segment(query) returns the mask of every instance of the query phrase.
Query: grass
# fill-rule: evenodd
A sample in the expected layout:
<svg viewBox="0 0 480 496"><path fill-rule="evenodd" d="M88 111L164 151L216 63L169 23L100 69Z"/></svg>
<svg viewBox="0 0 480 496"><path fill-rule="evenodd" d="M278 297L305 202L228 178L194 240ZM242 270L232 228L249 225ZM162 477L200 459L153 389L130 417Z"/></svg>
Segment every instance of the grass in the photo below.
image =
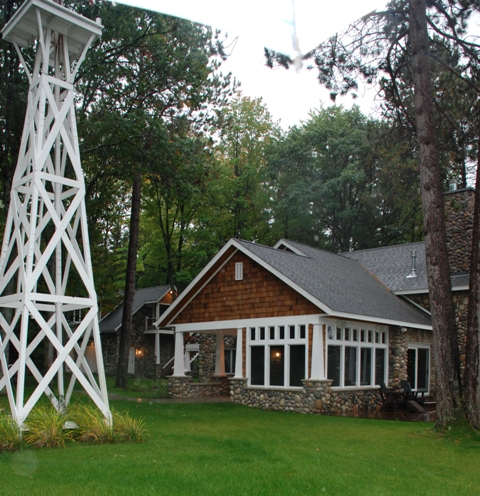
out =
<svg viewBox="0 0 480 496"><path fill-rule="evenodd" d="M158 379L156 382L151 379L128 378L128 389L124 390L120 388L115 388L115 378L108 376L106 379L109 393L124 397L153 398L151 399L159 398L168 398L168 379Z"/></svg>
<svg viewBox="0 0 480 496"><path fill-rule="evenodd" d="M477 434L467 439L465 434L442 436L432 430L432 424L398 422L262 411L230 404L156 404L114 401L111 405L116 409L129 411L132 418L143 418L149 435L144 444L109 444L101 445L69 444L65 449L51 450L24 449L14 453L0 454L0 495L21 495L31 493L37 495L189 495L365 495L480 495L480 444Z"/></svg>

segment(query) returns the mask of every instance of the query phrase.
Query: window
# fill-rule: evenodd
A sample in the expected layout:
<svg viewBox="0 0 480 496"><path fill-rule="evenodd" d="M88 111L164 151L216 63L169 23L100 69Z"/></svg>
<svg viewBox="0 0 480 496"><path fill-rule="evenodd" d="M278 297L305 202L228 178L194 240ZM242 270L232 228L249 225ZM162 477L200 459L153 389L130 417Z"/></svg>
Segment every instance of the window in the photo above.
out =
<svg viewBox="0 0 480 496"><path fill-rule="evenodd" d="M236 373L235 372L235 368L236 350L234 349L226 349L224 350L225 360L225 373L230 374Z"/></svg>
<svg viewBox="0 0 480 496"><path fill-rule="evenodd" d="M265 360L265 346L252 346L251 349L251 385L256 385L263 386L265 383L265 372L264 368Z"/></svg>
<svg viewBox="0 0 480 496"><path fill-rule="evenodd" d="M156 320L156 307L154 306L148 306L147 305L146 310L145 329L150 329L154 327L154 323Z"/></svg>
<svg viewBox="0 0 480 496"><path fill-rule="evenodd" d="M352 327L340 327L333 325L327 325L327 377L332 380L332 387L350 387L371 386L385 381L387 374L387 344L388 338L386 329L382 327L375 329Z"/></svg>
<svg viewBox="0 0 480 496"><path fill-rule="evenodd" d="M285 366L284 363L285 354L284 350L284 346L270 346L270 385L275 386L283 386L285 381L284 378L284 370Z"/></svg>
<svg viewBox="0 0 480 496"><path fill-rule="evenodd" d="M287 325L250 328L249 339L247 343L249 350L249 374L251 386L282 387L302 387L302 380L306 378L306 367L307 325Z"/></svg>
<svg viewBox="0 0 480 496"><path fill-rule="evenodd" d="M407 379L414 391L423 391L428 392L429 388L430 349L428 345L416 344L408 344L407 361Z"/></svg>
<svg viewBox="0 0 480 496"><path fill-rule="evenodd" d="M159 311L159 316L161 316L169 307L169 305L164 304L160 304L158 305Z"/></svg>

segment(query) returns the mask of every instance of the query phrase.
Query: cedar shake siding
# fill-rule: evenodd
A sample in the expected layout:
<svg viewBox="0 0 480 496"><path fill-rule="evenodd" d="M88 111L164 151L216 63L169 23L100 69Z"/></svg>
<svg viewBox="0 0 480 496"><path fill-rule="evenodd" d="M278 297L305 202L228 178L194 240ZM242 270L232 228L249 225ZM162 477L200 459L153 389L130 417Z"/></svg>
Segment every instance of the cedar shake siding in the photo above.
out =
<svg viewBox="0 0 480 496"><path fill-rule="evenodd" d="M273 317L306 315L320 313L320 309L306 299L258 264L242 253L237 252L221 269L188 305L172 323L172 325L186 323ZM235 265L238 261L243 263L243 280L235 280Z"/></svg>

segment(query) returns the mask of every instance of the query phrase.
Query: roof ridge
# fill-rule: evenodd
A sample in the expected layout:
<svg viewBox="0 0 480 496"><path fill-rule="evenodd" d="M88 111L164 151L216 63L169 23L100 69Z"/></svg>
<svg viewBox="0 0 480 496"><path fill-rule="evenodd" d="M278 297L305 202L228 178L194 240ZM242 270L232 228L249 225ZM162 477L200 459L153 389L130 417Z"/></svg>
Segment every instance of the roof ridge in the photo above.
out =
<svg viewBox="0 0 480 496"><path fill-rule="evenodd" d="M257 243L240 239L236 238L235 241L238 241L244 244L252 245L258 247L265 249L271 250L276 253L284 253L290 255L294 255L298 257L301 256L304 258L308 258L310 259L312 258L307 255L300 255L297 253L291 251L281 250L272 246L268 246L260 243Z"/></svg>
<svg viewBox="0 0 480 496"><path fill-rule="evenodd" d="M370 248L354 250L346 252L339 252L338 255L344 256L348 256L349 254L356 253L372 251L377 250L383 250L391 248L399 247L403 247L416 245L425 244L425 241L416 241L418 242L403 243L392 245L382 246Z"/></svg>
<svg viewBox="0 0 480 496"><path fill-rule="evenodd" d="M320 252L335 255L339 255L342 253L335 252L322 248L321 248L304 243L292 240L290 240L286 238L282 238L278 241L285 241L285 242L294 244L306 247L306 248L313 249Z"/></svg>

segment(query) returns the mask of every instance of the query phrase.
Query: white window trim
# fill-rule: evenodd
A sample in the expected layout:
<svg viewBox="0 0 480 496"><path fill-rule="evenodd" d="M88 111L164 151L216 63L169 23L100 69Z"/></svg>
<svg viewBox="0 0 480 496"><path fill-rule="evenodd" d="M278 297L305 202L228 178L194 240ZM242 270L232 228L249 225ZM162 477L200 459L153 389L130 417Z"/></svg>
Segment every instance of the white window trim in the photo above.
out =
<svg viewBox="0 0 480 496"><path fill-rule="evenodd" d="M328 375L328 345L340 346L340 386L332 386L332 390L356 390L378 388L375 382L375 374L376 352L377 349L387 350L384 372L384 382L387 383L388 371L388 358L389 334L387 326L371 325L366 325L365 323L352 321L334 321L326 324L326 365L325 369ZM345 386L345 346L356 348L356 379L357 385L353 386L351 385ZM373 350L371 362L370 381L369 385L360 385L361 372L360 348L369 348ZM383 341L383 335L385 338L385 342L375 343L376 332L380 333L380 341ZM350 339L345 341L345 328L350 329ZM365 341L360 341L362 329L367 332ZM342 335L341 339L337 339L337 327L342 329ZM357 329L358 333L356 342L353 339L353 329ZM372 331L372 341L368 342L368 331ZM329 327L333 327L333 339L329 331Z"/></svg>
<svg viewBox="0 0 480 496"><path fill-rule="evenodd" d="M431 372L431 345L427 343L408 343L407 349L415 349L417 352L417 361L418 359L418 349L428 349L429 353L428 354L428 382L427 391L425 391L425 394L428 395L430 394ZM416 364L415 373L416 375L415 386L418 382L418 361ZM414 388L412 384L412 391L418 391L416 387Z"/></svg>
<svg viewBox="0 0 480 496"><path fill-rule="evenodd" d="M308 362L308 323L303 322L299 323L288 320L281 323L252 326L247 327L247 362L248 380L247 387L255 389L296 390L302 390L303 386L290 386L290 345L305 345L305 363L304 378L307 378ZM284 346L284 384L280 386L274 385L270 385L270 348L273 346ZM264 379L265 385L251 384L251 350L252 346L264 346ZM295 338L290 338L290 326L295 326ZM305 325L305 338L300 338L300 327ZM264 339L260 339L260 327L265 328ZM275 328L274 338L270 339L270 330L271 326ZM280 339L280 327L284 327L284 339ZM255 328L255 339L251 340L251 329Z"/></svg>

